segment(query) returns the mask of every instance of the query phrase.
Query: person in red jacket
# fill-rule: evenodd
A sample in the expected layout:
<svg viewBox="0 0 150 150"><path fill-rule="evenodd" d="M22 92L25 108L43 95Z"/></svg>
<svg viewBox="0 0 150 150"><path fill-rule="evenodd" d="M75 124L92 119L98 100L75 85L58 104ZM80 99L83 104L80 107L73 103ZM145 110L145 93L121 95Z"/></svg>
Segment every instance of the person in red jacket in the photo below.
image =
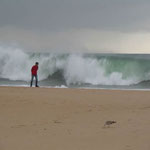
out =
<svg viewBox="0 0 150 150"><path fill-rule="evenodd" d="M30 87L32 87L33 80L35 77L35 87L39 87L38 84L38 78L37 74L38 68L39 63L37 61L33 67L32 65L31 72L31 80Z"/></svg>

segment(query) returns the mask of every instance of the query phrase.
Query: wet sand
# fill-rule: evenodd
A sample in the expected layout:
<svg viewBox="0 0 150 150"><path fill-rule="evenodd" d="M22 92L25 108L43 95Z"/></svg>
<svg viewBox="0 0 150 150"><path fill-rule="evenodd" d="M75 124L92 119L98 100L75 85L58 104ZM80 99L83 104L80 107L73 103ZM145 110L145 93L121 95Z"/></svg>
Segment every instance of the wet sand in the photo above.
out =
<svg viewBox="0 0 150 150"><path fill-rule="evenodd" d="M134 91L112 90L105 90L61 89L16 87L0 87L0 150L150 150L150 91ZM104 127L105 122L110 120L111 121L116 121L117 123Z"/></svg>

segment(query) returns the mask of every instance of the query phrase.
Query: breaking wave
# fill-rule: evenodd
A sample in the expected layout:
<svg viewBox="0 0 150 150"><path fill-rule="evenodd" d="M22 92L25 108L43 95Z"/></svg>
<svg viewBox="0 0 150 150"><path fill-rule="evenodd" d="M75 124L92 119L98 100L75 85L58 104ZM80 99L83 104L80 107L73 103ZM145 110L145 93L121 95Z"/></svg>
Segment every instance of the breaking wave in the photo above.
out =
<svg viewBox="0 0 150 150"><path fill-rule="evenodd" d="M38 72L39 76L39 80L53 80L54 78L58 81L63 80L66 85L75 84L80 85L84 84L101 85L129 85L136 84L140 82L150 80L150 55L140 55L106 54L67 54L35 53L31 53L25 52L20 49L10 48L6 48L0 47L0 78L12 80L30 81L30 70L33 64L37 61L39 62L39 70Z"/></svg>

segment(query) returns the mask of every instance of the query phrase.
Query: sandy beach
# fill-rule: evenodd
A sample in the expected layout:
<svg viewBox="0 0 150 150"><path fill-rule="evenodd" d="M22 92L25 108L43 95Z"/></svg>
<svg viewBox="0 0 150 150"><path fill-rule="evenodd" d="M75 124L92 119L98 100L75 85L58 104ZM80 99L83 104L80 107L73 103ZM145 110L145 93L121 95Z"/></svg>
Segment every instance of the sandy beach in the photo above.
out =
<svg viewBox="0 0 150 150"><path fill-rule="evenodd" d="M20 87L0 87L0 150L150 150L150 91L137 91L101 90L67 89L34 88ZM104 127L105 122L110 120L111 121L116 121L116 124Z"/></svg>

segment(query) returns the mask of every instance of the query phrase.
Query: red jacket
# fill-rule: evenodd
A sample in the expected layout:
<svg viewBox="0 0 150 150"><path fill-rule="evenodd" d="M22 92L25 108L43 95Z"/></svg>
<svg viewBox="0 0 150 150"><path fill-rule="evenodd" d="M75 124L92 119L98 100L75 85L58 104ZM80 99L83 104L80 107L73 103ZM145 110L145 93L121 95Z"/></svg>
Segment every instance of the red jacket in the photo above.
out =
<svg viewBox="0 0 150 150"><path fill-rule="evenodd" d="M37 75L38 66L36 65L34 65L31 70L32 75Z"/></svg>

